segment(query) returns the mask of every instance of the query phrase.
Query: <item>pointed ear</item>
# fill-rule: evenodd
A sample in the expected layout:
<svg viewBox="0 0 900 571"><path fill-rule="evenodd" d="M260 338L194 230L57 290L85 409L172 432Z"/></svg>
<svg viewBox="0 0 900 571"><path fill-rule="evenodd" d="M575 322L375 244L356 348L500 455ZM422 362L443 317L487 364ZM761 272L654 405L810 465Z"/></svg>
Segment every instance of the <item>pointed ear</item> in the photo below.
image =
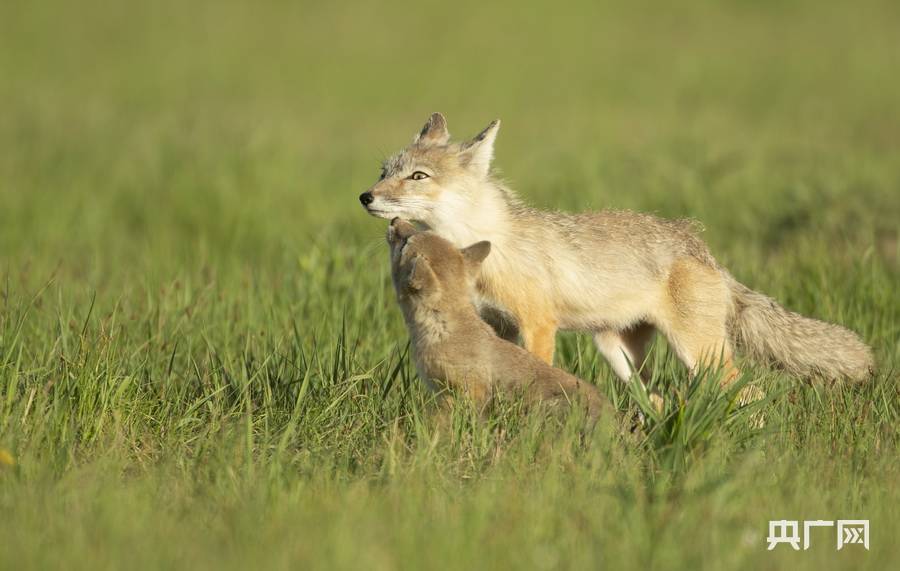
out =
<svg viewBox="0 0 900 571"><path fill-rule="evenodd" d="M461 250L465 263L466 267L469 272L477 272L485 258L488 256L491 250L491 243L488 241L480 241Z"/></svg>
<svg viewBox="0 0 900 571"><path fill-rule="evenodd" d="M413 144L434 145L443 145L447 143L450 138L445 117L440 112L436 112L431 115L419 134L414 137Z"/></svg>
<svg viewBox="0 0 900 571"><path fill-rule="evenodd" d="M432 291L436 289L438 283L437 278L429 264L420 257L416 257L412 262L412 266L407 283L410 290L418 292L428 291Z"/></svg>
<svg viewBox="0 0 900 571"><path fill-rule="evenodd" d="M493 121L480 133L471 140L463 144L460 152L460 156L464 165L477 175L484 177L488 174L493 157L494 149L494 144L500 125L500 120L498 119Z"/></svg>

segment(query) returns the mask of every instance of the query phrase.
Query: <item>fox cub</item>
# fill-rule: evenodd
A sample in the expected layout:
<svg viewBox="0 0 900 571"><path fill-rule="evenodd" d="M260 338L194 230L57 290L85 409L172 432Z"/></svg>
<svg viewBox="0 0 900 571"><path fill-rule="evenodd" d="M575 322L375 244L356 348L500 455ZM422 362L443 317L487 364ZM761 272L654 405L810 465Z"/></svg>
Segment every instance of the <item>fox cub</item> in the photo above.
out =
<svg viewBox="0 0 900 571"><path fill-rule="evenodd" d="M466 395L478 404L486 404L497 392L520 393L530 400L562 404L578 401L585 403L591 418L597 418L606 402L594 387L557 368L552 367L513 343L501 339L478 315L472 302L472 290L481 265L491 250L490 242L481 241L461 250L432 232L422 232L406 221L394 219L388 228L387 239L390 249L392 280L410 334L418 375L434 390L452 389Z"/></svg>
<svg viewBox="0 0 900 571"><path fill-rule="evenodd" d="M780 306L776 301L741 284L715 260L691 224L622 210L575 214L540 211L525 204L489 172L500 121L495 121L470 141L451 143L444 116L434 113L410 145L384 163L380 179L359 198L370 215L390 219L398 217L422 223L457 247L488 239L494 252L473 276L482 313L507 340L521 339L526 349L547 363L552 363L556 332L561 329L591 332L597 347L619 377L628 380L644 362L649 342L657 331L666 337L682 362L692 371L706 364L722 364L724 384L739 374L731 359L734 346L762 363L776 365L799 377L862 382L871 376L874 366L871 350L851 330L800 315ZM481 327L479 336L496 343ZM505 344L504 355L519 355Z"/></svg>

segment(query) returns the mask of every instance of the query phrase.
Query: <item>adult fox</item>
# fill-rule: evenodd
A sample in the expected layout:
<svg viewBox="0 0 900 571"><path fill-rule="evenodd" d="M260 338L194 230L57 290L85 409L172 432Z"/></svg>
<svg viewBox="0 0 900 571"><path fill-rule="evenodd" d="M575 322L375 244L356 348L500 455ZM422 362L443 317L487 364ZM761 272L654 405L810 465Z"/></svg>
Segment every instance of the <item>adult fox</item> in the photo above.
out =
<svg viewBox="0 0 900 571"><path fill-rule="evenodd" d="M435 112L409 146L384 163L380 179L359 198L371 215L388 219L397 217L420 222L459 248L483 240L491 241L493 254L484 261L477 279L477 303L486 319L506 338L521 337L526 349L552 364L556 332L561 329L592 332L597 346L619 377L628 381L645 360L647 347L656 330L666 337L682 362L693 371L706 364L722 364L724 384L739 374L732 361L733 346L762 363L778 366L798 377L863 381L871 376L874 365L871 349L848 329L790 312L768 297L743 286L716 261L689 221L667 220L644 214L614 210L575 214L543 211L527 206L490 173L494 144L500 124L498 119L469 141L452 144L444 116Z"/></svg>

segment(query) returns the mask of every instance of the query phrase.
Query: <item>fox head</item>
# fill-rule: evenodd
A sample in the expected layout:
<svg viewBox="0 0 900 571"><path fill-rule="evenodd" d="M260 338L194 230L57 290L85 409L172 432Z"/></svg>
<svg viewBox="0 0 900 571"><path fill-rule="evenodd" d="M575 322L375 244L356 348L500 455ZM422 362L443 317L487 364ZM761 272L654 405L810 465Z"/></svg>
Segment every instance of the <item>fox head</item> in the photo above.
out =
<svg viewBox="0 0 900 571"><path fill-rule="evenodd" d="M471 305L470 293L482 263L491 251L491 243L483 240L463 249L458 248L431 231L421 231L405 220L394 218L387 231L387 240L390 248L392 277L397 294L401 304L424 301L433 303L439 300L443 303Z"/></svg>
<svg viewBox="0 0 900 571"><path fill-rule="evenodd" d="M460 201L475 202L474 190L488 178L500 121L496 119L474 138L462 143L451 143L446 120L442 114L434 112L408 147L384 162L379 180L358 198L369 214L388 219L398 217L418 221L430 226L437 216L450 211L457 211Z"/></svg>

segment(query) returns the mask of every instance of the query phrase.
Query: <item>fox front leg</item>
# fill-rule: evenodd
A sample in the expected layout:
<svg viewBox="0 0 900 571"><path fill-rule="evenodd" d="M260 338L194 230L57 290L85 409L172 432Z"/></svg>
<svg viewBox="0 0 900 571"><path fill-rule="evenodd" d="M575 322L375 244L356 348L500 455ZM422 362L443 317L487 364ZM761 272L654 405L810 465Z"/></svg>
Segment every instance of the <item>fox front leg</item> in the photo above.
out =
<svg viewBox="0 0 900 571"><path fill-rule="evenodd" d="M521 332L524 348L548 364L552 366L555 349L555 339L557 328L556 323L542 322L525 324L524 322L521 326Z"/></svg>

